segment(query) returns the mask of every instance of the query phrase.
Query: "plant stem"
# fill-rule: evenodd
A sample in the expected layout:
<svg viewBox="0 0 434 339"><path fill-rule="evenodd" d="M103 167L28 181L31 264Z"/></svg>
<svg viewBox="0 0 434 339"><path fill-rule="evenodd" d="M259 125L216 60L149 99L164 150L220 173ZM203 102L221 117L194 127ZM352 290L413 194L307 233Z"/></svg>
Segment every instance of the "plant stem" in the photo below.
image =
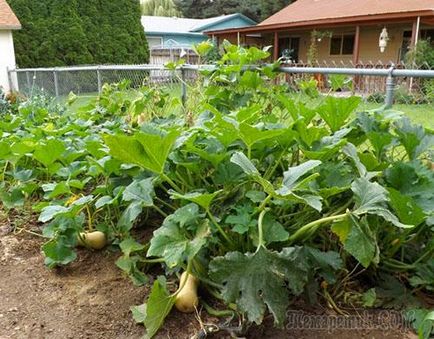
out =
<svg viewBox="0 0 434 339"><path fill-rule="evenodd" d="M261 204L258 209L259 211L263 211L270 200L271 200L272 196L270 195L268 195Z"/></svg>
<svg viewBox="0 0 434 339"><path fill-rule="evenodd" d="M269 172L268 169L264 176L264 178L268 180L272 175L275 171L281 162L281 160L285 152L283 151L282 151L279 156L277 160L276 160L274 165L270 170Z"/></svg>
<svg viewBox="0 0 434 339"><path fill-rule="evenodd" d="M140 259L140 262L145 263L163 263L166 261L162 258L157 258L155 259Z"/></svg>
<svg viewBox="0 0 434 339"><path fill-rule="evenodd" d="M210 212L208 208L206 211L206 212L212 223L217 229L219 232L224 238L231 246L232 247L234 247L234 243L232 241L221 227L216 221L214 217Z"/></svg>
<svg viewBox="0 0 434 339"><path fill-rule="evenodd" d="M168 181L169 185L179 193L182 194L183 190L181 190L179 186L169 178L166 174L162 173L161 172L161 176L167 183Z"/></svg>
<svg viewBox="0 0 434 339"><path fill-rule="evenodd" d="M307 224L296 231L293 235L289 237L289 242L291 243L299 239L299 238L310 230L318 225L328 222L343 219L347 216L346 212L345 214L341 214L327 217L320 219L317 220Z"/></svg>
<svg viewBox="0 0 434 339"><path fill-rule="evenodd" d="M174 211L176 211L176 208L162 199L158 197L155 197L154 199L162 204L167 207L173 210Z"/></svg>
<svg viewBox="0 0 434 339"><path fill-rule="evenodd" d="M412 264L414 265L420 262L428 256L432 254L434 252L434 248L433 248L429 250L425 253L418 259Z"/></svg>
<svg viewBox="0 0 434 339"><path fill-rule="evenodd" d="M263 235L263 219L268 210L266 209L265 209L261 211L261 212L258 219L258 242L257 251L266 244L264 244Z"/></svg>
<svg viewBox="0 0 434 339"><path fill-rule="evenodd" d="M203 300L201 302L205 309L208 314L212 316L219 317L229 317L234 316L234 311L230 310L217 310L213 308L209 305Z"/></svg>
<svg viewBox="0 0 434 339"><path fill-rule="evenodd" d="M161 210L158 206L154 205L152 207L159 213L164 217L166 218L168 215L168 214Z"/></svg>

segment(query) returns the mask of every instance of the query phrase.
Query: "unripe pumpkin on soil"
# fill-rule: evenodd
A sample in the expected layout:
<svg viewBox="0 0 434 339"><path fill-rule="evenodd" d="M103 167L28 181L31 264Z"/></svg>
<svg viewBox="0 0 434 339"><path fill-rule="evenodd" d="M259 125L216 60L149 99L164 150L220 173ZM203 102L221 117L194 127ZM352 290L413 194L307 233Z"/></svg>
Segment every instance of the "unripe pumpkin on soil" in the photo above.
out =
<svg viewBox="0 0 434 339"><path fill-rule="evenodd" d="M180 311L184 313L191 313L195 311L195 309L198 305L199 300L198 299L197 290L199 282L197 278L192 275L187 273L188 272L183 272L180 279L180 290L176 296L175 303L175 307Z"/></svg>
<svg viewBox="0 0 434 339"><path fill-rule="evenodd" d="M95 231L93 232L81 232L77 239L79 247L80 246L85 246L90 247L90 248L99 250L105 247L107 243L107 239L105 234L103 232L99 231Z"/></svg>

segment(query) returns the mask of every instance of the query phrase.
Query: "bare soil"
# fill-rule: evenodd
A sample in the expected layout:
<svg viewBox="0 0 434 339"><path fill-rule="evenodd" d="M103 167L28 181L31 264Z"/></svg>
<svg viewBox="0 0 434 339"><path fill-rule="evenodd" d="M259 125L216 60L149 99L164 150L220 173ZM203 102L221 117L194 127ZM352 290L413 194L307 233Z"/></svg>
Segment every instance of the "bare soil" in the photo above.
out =
<svg viewBox="0 0 434 339"><path fill-rule="evenodd" d="M146 332L143 326L136 324L131 316L130 307L144 302L149 291L148 287L136 287L120 271L114 264L119 254L108 250L93 252L84 249L78 251L78 260L66 267L50 270L45 267L40 249L42 239L25 231L18 234L11 233L10 225L0 222L0 339L15 339L104 338L142 338ZM286 329L277 330L272 327L272 319L268 317L263 326L250 328L245 337L250 338L322 338L334 338L341 339L354 337L374 339L379 338L396 339L416 337L407 329L403 331L395 326L388 326L372 329L341 329L301 330L295 329L288 323ZM156 338L185 338L200 337L201 325L197 317L172 311ZM209 337L216 338L230 338L229 331L221 331ZM222 320L203 315L202 320L206 323L218 323ZM32 226L32 230L38 231L37 226Z"/></svg>

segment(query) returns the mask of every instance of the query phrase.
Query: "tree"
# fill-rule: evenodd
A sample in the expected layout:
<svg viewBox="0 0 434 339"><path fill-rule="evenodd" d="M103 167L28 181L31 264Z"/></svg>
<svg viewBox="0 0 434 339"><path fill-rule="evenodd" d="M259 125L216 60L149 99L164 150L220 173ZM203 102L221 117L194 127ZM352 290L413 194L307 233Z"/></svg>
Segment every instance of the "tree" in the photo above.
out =
<svg viewBox="0 0 434 339"><path fill-rule="evenodd" d="M88 64L121 63L146 63L149 59L146 38L140 19L141 15L139 2L135 0L45 0L7 0L20 20L23 27L22 30L14 32L14 36L17 59L17 64L21 67L43 67Z"/></svg>
<svg viewBox="0 0 434 339"><path fill-rule="evenodd" d="M141 3L142 15L153 16L163 16L172 17L174 16L179 17L183 15L178 9L175 4L172 0L143 0Z"/></svg>
<svg viewBox="0 0 434 339"><path fill-rule="evenodd" d="M206 15L207 9L211 8L215 5L215 1L211 0L173 0L178 9L180 10L184 17L193 18L203 18L207 17ZM214 16L214 12L213 14L208 16Z"/></svg>
<svg viewBox="0 0 434 339"><path fill-rule="evenodd" d="M256 21L260 22L290 4L294 0L277 0L273 1L267 0L175 0L175 3L184 16L194 18L201 18L217 16L224 14L242 13Z"/></svg>

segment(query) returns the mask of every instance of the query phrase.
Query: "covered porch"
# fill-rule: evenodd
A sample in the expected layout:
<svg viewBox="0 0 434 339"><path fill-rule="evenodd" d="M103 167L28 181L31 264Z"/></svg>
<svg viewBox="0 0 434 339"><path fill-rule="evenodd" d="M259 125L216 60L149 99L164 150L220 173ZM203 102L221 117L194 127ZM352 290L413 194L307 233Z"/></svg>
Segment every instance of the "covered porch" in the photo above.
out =
<svg viewBox="0 0 434 339"><path fill-rule="evenodd" d="M302 65L307 64L333 67L346 66L360 67L367 65L376 66L395 64L404 64L406 54L422 39L429 39L434 43L434 17L432 15L408 17L392 18L382 17L375 20L338 23L330 21L316 24L308 23L289 23L282 25L258 25L254 27L221 31L207 32L208 36L213 38L219 46L224 40L243 46L255 46L259 47L272 46L272 55L273 61L281 58L284 63ZM381 52L379 46L379 37L385 27L388 36L386 48Z"/></svg>

